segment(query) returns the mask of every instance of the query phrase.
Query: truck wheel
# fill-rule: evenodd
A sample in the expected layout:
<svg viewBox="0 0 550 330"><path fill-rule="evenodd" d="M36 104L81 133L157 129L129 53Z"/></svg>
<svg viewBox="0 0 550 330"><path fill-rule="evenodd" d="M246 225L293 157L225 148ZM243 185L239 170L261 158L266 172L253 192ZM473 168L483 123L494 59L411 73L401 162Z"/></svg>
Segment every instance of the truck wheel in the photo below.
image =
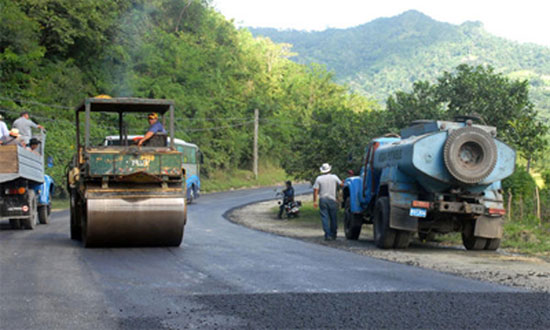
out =
<svg viewBox="0 0 550 330"><path fill-rule="evenodd" d="M400 230L396 230L396 235L395 239L394 248L399 249L404 249L408 247L410 243L410 240L412 232Z"/></svg>
<svg viewBox="0 0 550 330"><path fill-rule="evenodd" d="M21 223L19 219L11 219L9 220L11 228L14 229L20 229L21 227Z"/></svg>
<svg viewBox="0 0 550 330"><path fill-rule="evenodd" d="M485 250L494 251L498 249L500 245L502 239L496 238L493 239L487 239L487 242L485 246Z"/></svg>
<svg viewBox="0 0 550 330"><path fill-rule="evenodd" d="M462 238L463 244L467 250L483 250L487 243L487 239L482 237L474 236L475 220L470 220L465 223L462 233Z"/></svg>
<svg viewBox="0 0 550 330"><path fill-rule="evenodd" d="M38 218L37 201L35 193L35 191L29 188L28 193L28 198L27 198L29 209L29 218L21 220L22 226L26 229L33 230L38 222Z"/></svg>
<svg viewBox="0 0 550 330"><path fill-rule="evenodd" d="M348 197L345 202L344 225L344 229L346 238L352 240L356 240L359 238L363 221L362 216L357 215L352 213L351 210L350 200Z"/></svg>
<svg viewBox="0 0 550 330"><path fill-rule="evenodd" d="M381 197L377 199L375 206L373 224L373 234L375 243L377 247L385 249L392 248L395 242L396 232L395 230L389 227L390 210L388 197Z"/></svg>
<svg viewBox="0 0 550 330"><path fill-rule="evenodd" d="M38 215L39 223L42 224L48 224L49 222L48 206L46 205L42 205L38 207Z"/></svg>

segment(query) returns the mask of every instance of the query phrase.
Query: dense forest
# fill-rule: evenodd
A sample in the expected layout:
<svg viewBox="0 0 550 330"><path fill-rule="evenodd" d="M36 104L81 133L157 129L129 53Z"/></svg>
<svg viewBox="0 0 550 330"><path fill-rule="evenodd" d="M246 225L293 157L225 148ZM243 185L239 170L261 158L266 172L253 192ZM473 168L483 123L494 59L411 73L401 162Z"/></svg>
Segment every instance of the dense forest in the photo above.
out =
<svg viewBox="0 0 550 330"><path fill-rule="evenodd" d="M299 63L320 63L326 65L327 69L334 72L338 82L348 84L354 91L373 97L382 103L396 90L410 91L413 82L420 80L435 81L441 72L450 70L461 64L491 66L508 77L529 80L531 99L543 118L550 118L550 48L531 44L522 44L493 36L486 32L480 22L466 22L460 25L439 22L417 11L411 10L397 16L388 18L380 18L356 27L345 29L330 29L318 32L287 30L280 31L272 28L251 28L252 34L266 36L274 41L291 44L296 57L292 59Z"/></svg>
<svg viewBox="0 0 550 330"><path fill-rule="evenodd" d="M124 96L171 99L175 101L177 114L177 137L199 144L204 154L203 175L217 169L228 170L251 165L253 114L255 107L260 110L260 156L279 165L291 155L290 146L306 127L317 123L312 114L337 109L353 117L368 113L378 108L377 104L363 97L349 93L347 89L333 82L332 75L320 67L299 65L289 60L288 46L274 43L265 38L253 38L249 31L239 30L211 7L208 1L158 0L154 1L136 0L111 1L85 0L14 1L0 0L0 61L1 69L0 110L10 124L23 109L29 110L32 119L44 125L48 132L47 152L54 157L55 165L51 172L58 183L63 181L63 169L74 152L74 107L86 98L103 93L117 98ZM98 144L105 135L112 134L116 122L103 117L97 119L92 133ZM131 133L141 133L146 126L143 119Z"/></svg>
<svg viewBox="0 0 550 330"><path fill-rule="evenodd" d="M333 61L349 73L355 61L372 61L376 58L386 59L377 63L378 72L395 72L408 77L406 83L370 86L371 95L389 95L386 107L337 83L333 73L316 63L300 64L291 60L293 55L290 44L276 43L265 37L255 37L246 29L238 29L213 8L208 0L129 0L111 1L89 0L0 0L0 110L9 126L22 110L30 111L32 119L46 127L48 134L46 153L54 158L54 167L48 171L62 188L65 167L75 150L74 108L86 98L101 94L117 97L171 98L176 103L177 127L176 137L198 144L204 154L203 176L207 178L214 172L251 167L254 108L260 110L260 159L281 167L292 177L311 180L322 162L330 162L339 174L358 167L364 147L371 138L400 128L417 117L444 119L478 110L489 124L497 125L506 141L519 148L524 159L537 160L545 149L546 126L537 121L538 113L529 98L529 84L524 80L495 72L491 66L458 66L442 57L433 63L432 72L438 80L422 81L423 75L407 76L408 69L398 65L399 42L384 46L382 37L377 44L369 45L358 57L340 46L341 54L333 50ZM114 134L115 119L108 116L94 117L93 140L100 144L104 136ZM140 134L146 127L145 118L132 118L129 133ZM407 43L407 51L428 57L423 48L413 41ZM419 41L430 44L414 26L401 26ZM314 42L319 45L333 45L338 39ZM474 106L485 101L484 112ZM447 34L453 35L454 27L448 26Z"/></svg>

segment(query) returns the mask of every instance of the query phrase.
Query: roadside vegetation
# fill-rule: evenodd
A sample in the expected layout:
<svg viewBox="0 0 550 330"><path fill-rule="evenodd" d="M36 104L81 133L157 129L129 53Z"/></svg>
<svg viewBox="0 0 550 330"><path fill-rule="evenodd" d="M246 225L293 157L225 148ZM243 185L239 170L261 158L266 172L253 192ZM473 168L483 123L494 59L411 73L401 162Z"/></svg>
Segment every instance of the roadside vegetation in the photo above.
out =
<svg viewBox="0 0 550 330"><path fill-rule="evenodd" d="M265 163L260 165L258 169L258 178L255 178L253 171L244 169L236 169L228 171L217 170L212 173L206 178L201 181L201 190L203 193L207 193L237 189L265 186L278 186L283 187L286 180L291 180L292 178L288 176L284 170L280 166L276 166L269 163Z"/></svg>

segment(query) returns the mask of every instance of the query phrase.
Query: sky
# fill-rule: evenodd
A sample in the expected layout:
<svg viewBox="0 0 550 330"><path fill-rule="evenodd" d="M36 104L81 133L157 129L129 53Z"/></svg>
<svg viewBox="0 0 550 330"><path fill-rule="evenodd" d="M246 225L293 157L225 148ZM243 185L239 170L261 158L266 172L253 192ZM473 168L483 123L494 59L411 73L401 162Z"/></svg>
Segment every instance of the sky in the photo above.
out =
<svg viewBox="0 0 550 330"><path fill-rule="evenodd" d="M327 0L212 0L212 5L228 19L234 19L237 26L268 27L283 29L314 30L323 30L327 28L345 28L360 25L381 17L391 17L411 9L417 10L439 21L455 24L460 24L466 21L479 21L483 23L485 30L494 35L521 42L530 42L550 47L550 1L546 0L463 0L459 1L437 0Z"/></svg>

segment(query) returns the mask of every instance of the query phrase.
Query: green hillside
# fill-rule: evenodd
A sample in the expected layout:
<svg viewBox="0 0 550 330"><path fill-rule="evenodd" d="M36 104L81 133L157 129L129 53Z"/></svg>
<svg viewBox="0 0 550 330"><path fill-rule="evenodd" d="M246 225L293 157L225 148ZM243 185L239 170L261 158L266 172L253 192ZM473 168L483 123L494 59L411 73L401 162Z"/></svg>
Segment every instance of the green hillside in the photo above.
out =
<svg viewBox="0 0 550 330"><path fill-rule="evenodd" d="M490 35L479 22L467 22L460 25L454 25L437 21L417 11L408 11L400 15L389 18L380 18L363 25L346 29L330 29L319 32L309 32L290 30L281 31L267 28L250 28L252 34L266 36L279 43L289 43L293 45L292 51L298 54L292 59L299 63L306 64L314 62L326 65L327 69L334 71L337 82L346 83L354 90L366 95L373 97L383 103L389 95L399 90L410 91L413 81L422 80L434 81L443 71L451 71L460 64L479 65L489 65L514 79L528 79L530 83L530 96L536 107L544 117L550 118L550 48L531 44L522 44Z"/></svg>
<svg viewBox="0 0 550 330"><path fill-rule="evenodd" d="M377 104L335 83L330 73L319 67L307 67L288 60L288 49L265 38L253 38L249 31L239 29L212 8L209 0L126 0L114 1L92 0L20 0L0 0L0 111L9 127L22 111L28 110L33 120L44 126L48 132L46 154L53 157L55 166L47 171L57 181L58 193L63 194L65 167L75 152L75 107L87 97L105 93L113 97L132 97L170 99L176 104L176 137L198 144L205 156L201 170L204 179L218 174L251 168L254 125L254 109L260 109L259 155L262 164L270 164L278 168L282 165L290 174L289 160L297 154L289 147L311 127L316 128L319 120L315 116L326 112L339 111L346 114L348 120L364 120L381 107ZM101 143L104 136L118 134L116 117L93 117L91 136L93 143ZM143 134L147 127L146 118L129 118L127 122L130 134ZM344 136L340 137L351 145L364 145L369 137ZM295 166L295 171L313 171L327 159L322 159L305 169ZM330 154L336 159L345 159L347 150Z"/></svg>

